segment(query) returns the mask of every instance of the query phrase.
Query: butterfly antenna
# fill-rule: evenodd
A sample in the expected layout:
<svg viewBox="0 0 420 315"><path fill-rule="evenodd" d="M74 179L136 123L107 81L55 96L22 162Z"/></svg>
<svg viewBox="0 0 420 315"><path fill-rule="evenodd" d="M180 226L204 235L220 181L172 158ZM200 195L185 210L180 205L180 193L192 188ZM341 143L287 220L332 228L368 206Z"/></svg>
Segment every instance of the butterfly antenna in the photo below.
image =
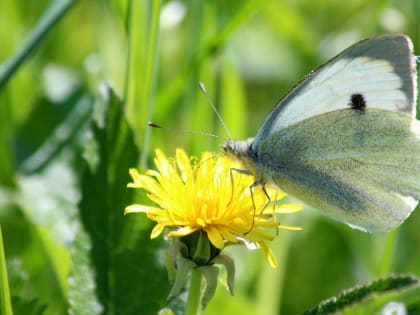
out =
<svg viewBox="0 0 420 315"><path fill-rule="evenodd" d="M222 125L229 139L231 139L232 138L230 133L225 123L217 109L213 101L208 94L204 85L202 82L199 82L199 86L201 90L208 100L212 108Z"/></svg>
<svg viewBox="0 0 420 315"><path fill-rule="evenodd" d="M197 131L192 131L175 128L173 128L166 126L159 125L151 121L150 121L146 124L150 127L161 129L170 130L187 134L198 135L207 136L222 139L222 137L210 133Z"/></svg>

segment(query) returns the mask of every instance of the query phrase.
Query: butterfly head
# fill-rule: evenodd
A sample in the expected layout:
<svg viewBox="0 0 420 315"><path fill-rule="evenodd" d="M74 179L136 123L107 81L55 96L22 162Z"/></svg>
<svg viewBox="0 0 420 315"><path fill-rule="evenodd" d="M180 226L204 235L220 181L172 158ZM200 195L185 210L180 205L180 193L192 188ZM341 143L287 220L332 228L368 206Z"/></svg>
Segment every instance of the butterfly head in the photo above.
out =
<svg viewBox="0 0 420 315"><path fill-rule="evenodd" d="M246 140L241 141L229 139L222 145L222 147L225 153L230 154L240 159L244 159L242 158L247 157L250 155L251 145L254 139L255 138L249 138Z"/></svg>

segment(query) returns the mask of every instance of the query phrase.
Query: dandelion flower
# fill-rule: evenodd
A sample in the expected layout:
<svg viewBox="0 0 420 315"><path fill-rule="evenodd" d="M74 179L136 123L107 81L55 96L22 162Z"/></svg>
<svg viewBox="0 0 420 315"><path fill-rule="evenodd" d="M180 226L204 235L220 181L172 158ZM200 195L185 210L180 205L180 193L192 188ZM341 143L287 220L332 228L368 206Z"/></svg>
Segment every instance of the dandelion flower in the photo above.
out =
<svg viewBox="0 0 420 315"><path fill-rule="evenodd" d="M146 213L148 218L156 222L151 234L152 239L156 238L168 229L168 237L172 238L177 237L186 239L197 233L205 235L216 253L208 258L212 260L225 246L232 244L251 244L261 249L273 268L277 265L275 257L267 243L273 240L277 234L278 229L286 229L295 230L299 228L283 226L277 220L276 213L291 213L301 209L301 205L279 204L278 200L285 197L285 192L267 189L271 201L269 201L261 186L249 189L255 179L251 176L233 170L244 168L238 162L226 156L209 153L205 153L198 159L189 158L184 150L178 149L175 158L167 158L160 150L156 150L156 156L154 160L157 170L148 170L142 175L135 169L128 170L133 181L127 187L143 189L147 192L148 197L155 205L151 206L137 204L129 205L125 210L125 214L132 213Z"/></svg>

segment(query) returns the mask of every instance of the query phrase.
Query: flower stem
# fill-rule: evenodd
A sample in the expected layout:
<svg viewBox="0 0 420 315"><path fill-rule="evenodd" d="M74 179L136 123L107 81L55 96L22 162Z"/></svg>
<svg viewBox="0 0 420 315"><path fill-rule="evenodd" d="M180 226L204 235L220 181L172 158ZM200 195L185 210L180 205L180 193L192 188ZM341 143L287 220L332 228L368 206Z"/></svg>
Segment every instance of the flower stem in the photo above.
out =
<svg viewBox="0 0 420 315"><path fill-rule="evenodd" d="M201 285L202 275L200 271L194 268L191 272L190 289L189 287L188 300L186 305L185 314L186 315L196 315L201 314L201 307L200 303L201 297Z"/></svg>

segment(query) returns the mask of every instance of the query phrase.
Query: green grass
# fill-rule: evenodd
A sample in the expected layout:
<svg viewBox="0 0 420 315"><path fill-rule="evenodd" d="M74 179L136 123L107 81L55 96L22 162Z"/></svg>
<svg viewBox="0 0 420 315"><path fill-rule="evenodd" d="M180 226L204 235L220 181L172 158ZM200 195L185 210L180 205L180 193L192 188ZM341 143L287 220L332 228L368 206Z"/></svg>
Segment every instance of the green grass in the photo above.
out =
<svg viewBox="0 0 420 315"><path fill-rule="evenodd" d="M4 253L3 239L1 229L0 227L0 309L2 314L7 315L13 315L10 293L6 265L6 261Z"/></svg>
<svg viewBox="0 0 420 315"><path fill-rule="evenodd" d="M417 14L420 10L418 0L386 1L257 1L180 1L186 13L178 23L170 24L169 18L160 19L161 12L168 9L168 1L45 1L33 2L5 0L0 2L0 222L2 228L5 261L0 254L2 313L11 314L10 301L14 314L66 314L69 308L75 314L154 314L167 305L180 315L185 303L180 298L167 301L170 286L163 257L168 245L163 239L150 240L151 222L141 215L123 216L124 207L134 201L145 202L145 196L127 189L129 167L152 168L153 150L158 147L171 156L178 146L197 156L204 151L221 152L220 146L227 134L197 84L202 81L234 138L243 139L254 135L268 113L280 97L306 74L355 41L378 33L403 32L411 37L419 55L420 31ZM325 218L317 212L308 209L290 218L289 224L303 226L303 232L281 231L273 244L279 263L278 269L272 270L259 252L236 248L227 250L236 263L235 296L228 295L223 285L219 285L204 314L227 314L240 310L242 314L299 314L347 288L393 273L409 273L420 275L419 231L420 214L417 210L398 230L389 234L364 234ZM214 133L222 139L187 133L182 130ZM170 129L149 129L145 124L151 120ZM403 298L416 307L411 293Z"/></svg>

